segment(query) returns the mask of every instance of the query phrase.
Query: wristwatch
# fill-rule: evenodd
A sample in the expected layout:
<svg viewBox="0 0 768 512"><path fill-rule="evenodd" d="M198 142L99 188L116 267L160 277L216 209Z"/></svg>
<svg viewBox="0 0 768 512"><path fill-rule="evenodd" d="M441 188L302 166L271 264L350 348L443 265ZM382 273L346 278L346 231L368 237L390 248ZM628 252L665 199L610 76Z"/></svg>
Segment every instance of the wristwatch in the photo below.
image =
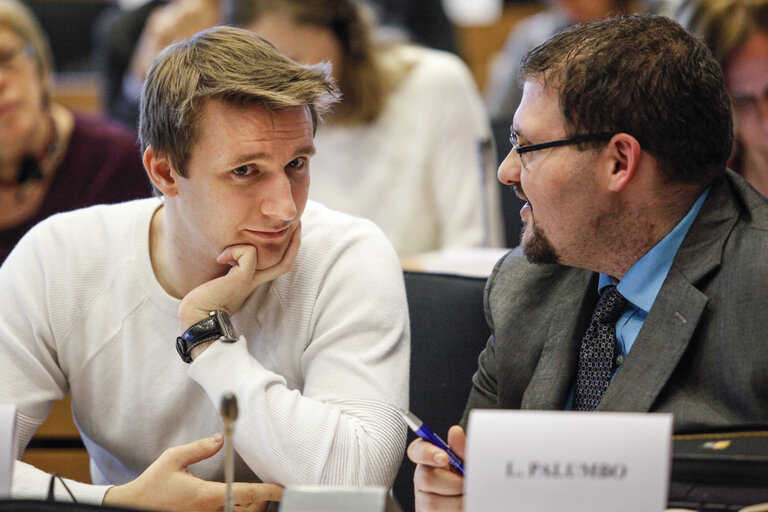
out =
<svg viewBox="0 0 768 512"><path fill-rule="evenodd" d="M190 354L194 347L203 343L219 340L220 341L230 343L237 341L237 336L231 323L228 313L220 310L216 310L210 312L208 317L193 325L180 336L176 340L176 348L184 363L191 363L192 361Z"/></svg>

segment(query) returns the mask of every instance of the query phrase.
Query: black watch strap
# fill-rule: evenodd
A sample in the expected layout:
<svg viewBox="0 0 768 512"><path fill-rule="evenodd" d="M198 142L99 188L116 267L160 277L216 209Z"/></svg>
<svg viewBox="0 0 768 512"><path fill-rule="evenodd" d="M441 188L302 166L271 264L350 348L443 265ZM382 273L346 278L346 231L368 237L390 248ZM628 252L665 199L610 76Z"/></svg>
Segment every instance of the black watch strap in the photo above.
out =
<svg viewBox="0 0 768 512"><path fill-rule="evenodd" d="M185 363L191 363L192 361L190 354L193 348L203 343L219 340L230 342L236 341L236 337L229 318L226 312L222 311L211 311L208 317L193 325L180 336L176 340L176 347L177 351Z"/></svg>

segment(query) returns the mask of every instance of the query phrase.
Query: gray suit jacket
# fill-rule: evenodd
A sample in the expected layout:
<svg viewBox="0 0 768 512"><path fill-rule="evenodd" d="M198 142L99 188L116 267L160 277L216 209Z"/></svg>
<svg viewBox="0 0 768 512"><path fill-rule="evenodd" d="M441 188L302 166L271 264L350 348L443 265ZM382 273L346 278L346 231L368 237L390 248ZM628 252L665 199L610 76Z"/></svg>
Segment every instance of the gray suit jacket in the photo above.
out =
<svg viewBox="0 0 768 512"><path fill-rule="evenodd" d="M716 180L700 212L679 249L671 269L632 348L597 409L606 411L673 412L676 431L737 424L768 423L768 202L738 176L729 171ZM497 264L485 290L485 310L492 334L481 356L462 424L471 408L563 409L575 378L579 346L597 299L597 273L559 265L536 265L528 263L520 251L513 251Z"/></svg>

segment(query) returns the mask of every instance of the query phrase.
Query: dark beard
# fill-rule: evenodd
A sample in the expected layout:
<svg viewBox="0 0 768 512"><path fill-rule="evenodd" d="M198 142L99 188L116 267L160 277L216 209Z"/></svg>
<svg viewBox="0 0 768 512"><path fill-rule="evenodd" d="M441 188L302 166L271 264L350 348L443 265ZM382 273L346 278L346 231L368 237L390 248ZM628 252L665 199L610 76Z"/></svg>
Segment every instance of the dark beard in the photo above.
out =
<svg viewBox="0 0 768 512"><path fill-rule="evenodd" d="M532 230L531 235L526 242L523 241L525 229L524 226L521 233L521 245L523 245L523 251L529 262L536 264L544 264L557 263L559 259L555 248L543 232L538 227L535 223L532 223Z"/></svg>

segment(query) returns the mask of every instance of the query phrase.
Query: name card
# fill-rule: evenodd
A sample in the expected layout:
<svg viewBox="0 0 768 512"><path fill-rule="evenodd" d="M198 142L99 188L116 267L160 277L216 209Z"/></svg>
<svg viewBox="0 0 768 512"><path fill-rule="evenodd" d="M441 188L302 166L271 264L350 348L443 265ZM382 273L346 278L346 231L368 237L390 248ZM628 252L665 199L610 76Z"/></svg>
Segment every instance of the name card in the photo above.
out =
<svg viewBox="0 0 768 512"><path fill-rule="evenodd" d="M671 454L672 414L551 411L473 410L469 416L465 490L465 512L550 512L556 510L575 512L660 512L666 508Z"/></svg>
<svg viewBox="0 0 768 512"><path fill-rule="evenodd" d="M11 404L0 404L0 499L6 499L10 497L13 470L17 448L16 429L16 406Z"/></svg>
<svg viewBox="0 0 768 512"><path fill-rule="evenodd" d="M316 486L310 485L289 485L285 488L279 508L279 512L402 512L402 508L394 500L388 488L379 487Z"/></svg>

